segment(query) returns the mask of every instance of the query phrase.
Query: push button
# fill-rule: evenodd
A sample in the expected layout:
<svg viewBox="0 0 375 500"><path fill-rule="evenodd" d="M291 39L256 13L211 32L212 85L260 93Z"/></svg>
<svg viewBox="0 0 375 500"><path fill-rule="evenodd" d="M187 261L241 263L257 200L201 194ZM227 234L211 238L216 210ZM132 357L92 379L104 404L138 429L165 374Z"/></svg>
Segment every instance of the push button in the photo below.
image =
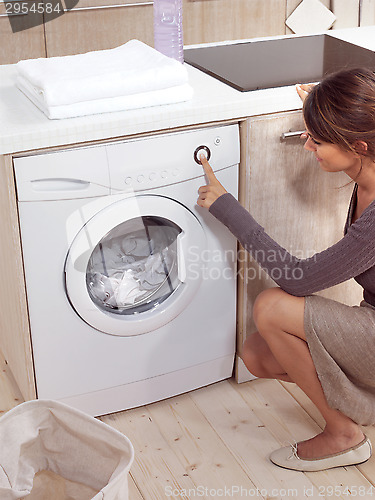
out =
<svg viewBox="0 0 375 500"><path fill-rule="evenodd" d="M200 162L199 156L202 154L204 154L207 159L207 161L209 161L211 156L211 152L209 148L207 146L203 145L199 146L198 146L194 152L194 158L195 162L201 165L201 160Z"/></svg>

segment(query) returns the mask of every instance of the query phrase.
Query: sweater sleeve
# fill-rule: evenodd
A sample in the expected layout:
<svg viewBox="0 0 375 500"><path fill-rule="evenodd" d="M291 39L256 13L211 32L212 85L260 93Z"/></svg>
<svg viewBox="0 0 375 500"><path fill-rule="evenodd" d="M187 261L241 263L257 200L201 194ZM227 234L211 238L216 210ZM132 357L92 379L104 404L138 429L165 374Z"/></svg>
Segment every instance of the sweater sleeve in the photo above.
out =
<svg viewBox="0 0 375 500"><path fill-rule="evenodd" d="M250 214L231 194L227 193L218 198L210 207L210 213L223 223L267 273L284 291L296 296L305 296L333 286L359 275L368 269L375 265L375 203L371 204L362 214L360 218L350 226L344 237L331 247L306 259L298 259L272 239Z"/></svg>

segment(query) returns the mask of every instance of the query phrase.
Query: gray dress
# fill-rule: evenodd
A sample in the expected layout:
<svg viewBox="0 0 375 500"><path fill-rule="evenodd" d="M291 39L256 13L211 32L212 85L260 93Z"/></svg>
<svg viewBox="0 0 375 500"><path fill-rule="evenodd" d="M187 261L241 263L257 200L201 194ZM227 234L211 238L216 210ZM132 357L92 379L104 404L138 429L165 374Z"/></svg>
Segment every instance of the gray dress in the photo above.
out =
<svg viewBox="0 0 375 500"><path fill-rule="evenodd" d="M224 194L211 205L210 212L219 220L224 223L271 277L277 276L276 283L289 294L305 297L304 325L306 337L315 367L329 406L339 410L361 425L371 425L375 423L375 201L370 204L353 224L351 223L356 201L357 186L355 186L350 205L343 238L334 245L307 259L298 259L290 254L273 240L231 194ZM347 280L353 278L364 288L364 299L359 306L350 306L312 294Z"/></svg>

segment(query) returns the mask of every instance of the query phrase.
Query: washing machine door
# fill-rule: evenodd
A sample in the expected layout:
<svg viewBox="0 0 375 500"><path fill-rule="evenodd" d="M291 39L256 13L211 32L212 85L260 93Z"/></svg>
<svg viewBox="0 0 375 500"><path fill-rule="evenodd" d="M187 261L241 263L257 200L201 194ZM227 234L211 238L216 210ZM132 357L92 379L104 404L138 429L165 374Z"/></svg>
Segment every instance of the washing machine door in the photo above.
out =
<svg viewBox="0 0 375 500"><path fill-rule="evenodd" d="M169 322L184 310L194 296L201 283L203 269L198 257L206 245L205 233L199 221L192 212L179 203L169 198L155 195L140 195L123 199L101 210L84 225L71 244L65 263L65 280L67 297L78 315L93 328L105 333L122 336L131 336L153 331Z"/></svg>

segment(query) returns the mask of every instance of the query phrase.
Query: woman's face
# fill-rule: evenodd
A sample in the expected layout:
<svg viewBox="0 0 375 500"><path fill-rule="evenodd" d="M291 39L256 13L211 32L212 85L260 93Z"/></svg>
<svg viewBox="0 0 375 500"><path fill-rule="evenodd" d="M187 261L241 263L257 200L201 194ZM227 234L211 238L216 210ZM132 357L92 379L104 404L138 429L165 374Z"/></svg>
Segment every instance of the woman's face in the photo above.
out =
<svg viewBox="0 0 375 500"><path fill-rule="evenodd" d="M358 173L361 163L358 154L348 151L346 151L337 145L321 141L319 139L315 138L307 131L302 137L306 137L306 141L304 147L307 150L313 152L318 162L321 169L328 172L336 172L343 171L352 177Z"/></svg>

